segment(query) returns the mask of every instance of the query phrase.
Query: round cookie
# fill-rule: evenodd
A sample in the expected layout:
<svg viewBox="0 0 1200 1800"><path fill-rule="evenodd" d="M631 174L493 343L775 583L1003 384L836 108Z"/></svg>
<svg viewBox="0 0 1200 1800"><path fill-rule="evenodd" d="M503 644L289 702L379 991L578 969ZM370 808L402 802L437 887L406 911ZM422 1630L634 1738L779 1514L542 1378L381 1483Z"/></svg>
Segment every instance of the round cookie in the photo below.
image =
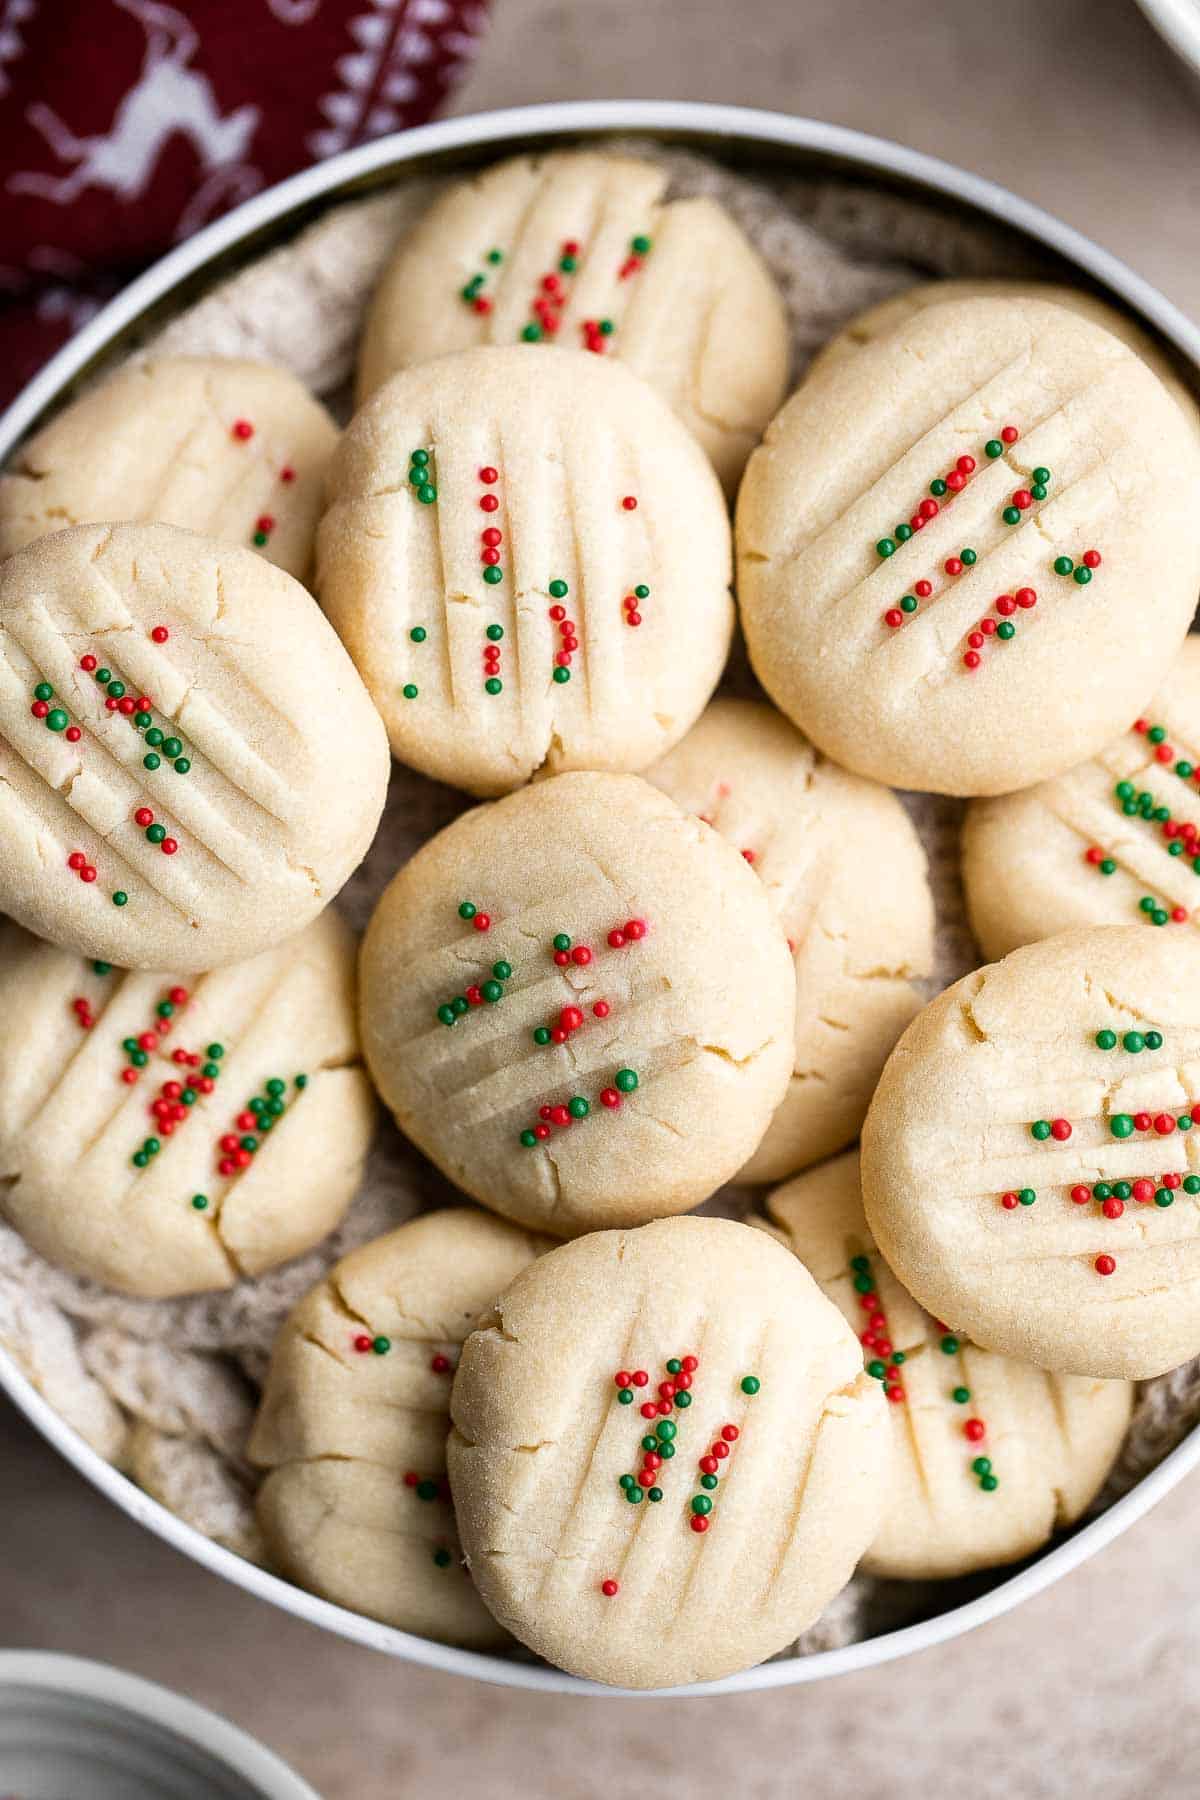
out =
<svg viewBox="0 0 1200 1800"><path fill-rule="evenodd" d="M950 279L920 282L861 312L821 348L808 367L808 375L853 356L856 351L882 337L931 306L964 299L1028 298L1058 305L1104 328L1136 353L1168 390L1200 437L1200 405L1162 345L1130 315L1087 290L1043 281L997 279Z"/></svg>
<svg viewBox="0 0 1200 1800"><path fill-rule="evenodd" d="M484 797L510 791L542 767L553 773L580 767L636 771L682 737L708 700L724 666L732 631L730 530L720 487L695 441L650 388L621 365L577 352L516 347L464 351L394 377L355 418L330 466L329 503L318 537L318 592L384 718L396 757L423 772Z"/></svg>
<svg viewBox="0 0 1200 1800"><path fill-rule="evenodd" d="M361 349L357 381L361 401L398 370L443 354L484 344L544 342L615 357L649 382L704 447L728 492L735 487L748 455L783 398L790 359L787 320L781 296L762 258L724 209L709 196L666 201L667 171L637 159L587 151L513 158L449 188L401 241L374 297Z"/></svg>
<svg viewBox="0 0 1200 1800"><path fill-rule="evenodd" d="M608 1225L635 1225L698 1205L738 1170L757 1145L786 1090L791 1069L794 984L791 960L761 885L744 862L720 837L637 777L574 773L541 783L461 817L423 846L391 882L371 919L361 957L363 1043L375 1084L405 1133L461 1188L498 1212L563 1238Z"/></svg>
<svg viewBox="0 0 1200 1800"><path fill-rule="evenodd" d="M41 1254L60 1266L129 1294L158 1298L228 1287L309 1249L336 1226L358 1187L375 1120L373 1093L360 1065L355 1015L355 941L347 926L329 910L302 933L257 957L192 980L178 972L128 973L40 942L8 922L0 930L0 1211Z"/></svg>
<svg viewBox="0 0 1200 1800"><path fill-rule="evenodd" d="M1143 716L1088 761L1051 780L1015 794L970 803L963 828L963 876L970 924L985 957L995 960L1020 945L1077 925L1142 923L1171 928L1200 921L1200 637L1190 635Z"/></svg>
<svg viewBox="0 0 1200 1800"><path fill-rule="evenodd" d="M881 1388L863 1370L859 1344L801 1265L764 1234L723 1219L670 1219L634 1231L598 1233L552 1251L519 1276L464 1346L452 1396L448 1467L463 1545L482 1596L495 1616L529 1647L575 1674L636 1689L710 1680L759 1662L795 1640L845 1584L876 1530L887 1495L888 1426Z"/></svg>
<svg viewBox="0 0 1200 1800"><path fill-rule="evenodd" d="M326 1599L404 1630L478 1649L497 1647L507 1635L486 1610L464 1568L445 1475L451 1385L462 1342L481 1314L548 1244L483 1213L463 1208L425 1214L344 1257L294 1309L278 1338L249 1449L250 1460L268 1471L258 1494L257 1513L272 1558L289 1578Z"/></svg>
<svg viewBox="0 0 1200 1800"><path fill-rule="evenodd" d="M861 1337L870 1373L879 1379L892 1405L893 1453L883 1523L863 1563L864 1571L884 1578L923 1579L951 1577L1017 1560L1041 1548L1056 1528L1075 1522L1099 1491L1119 1451L1132 1413L1131 1384L1054 1373L982 1349L940 1328L897 1281L879 1254L863 1216L858 1154L851 1152L803 1175L765 1197L769 1227L796 1254Z"/></svg>
<svg viewBox="0 0 1200 1800"><path fill-rule="evenodd" d="M254 554L165 525L80 526L44 538L0 565L0 825L6 850L0 866L0 906L32 931L123 967L204 970L274 945L308 923L334 896L364 856L381 814L390 766L383 728L345 650L299 583Z"/></svg>
<svg viewBox="0 0 1200 1800"><path fill-rule="evenodd" d="M1008 792L1061 772L1098 750L1144 704L1186 635L1200 581L1200 545L1187 519L1200 480L1200 442L1160 383L1130 350L1095 324L1040 300L966 300L929 308L806 382L778 416L748 466L738 505L739 597L751 660L769 693L825 753L857 772L897 785L967 796Z"/></svg>
<svg viewBox="0 0 1200 1800"><path fill-rule="evenodd" d="M896 1040L923 1003L914 981L929 976L933 961L933 910L924 851L896 795L827 761L774 709L752 701L716 700L682 742L646 774L648 779L735 844L759 877L793 954L796 978L795 1059L789 1089L758 1148L739 1176L746 1181L774 1181L838 1149L857 1135L884 1063Z"/></svg>
<svg viewBox="0 0 1200 1800"><path fill-rule="evenodd" d="M222 541L259 549L261 556L300 579L307 578L322 501L324 472L339 435L328 413L287 369L241 360L153 356L126 366L72 403L23 444L0 480L0 559L65 526L114 520L147 520L188 527Z"/></svg>
<svg viewBox="0 0 1200 1800"><path fill-rule="evenodd" d="M1055 1371L1136 1379L1155 1376L1200 1352L1200 1131L1193 1129L1193 1106L1200 1112L1200 946L1189 933L1176 937L1139 927L1102 927L1068 932L1015 951L1007 959L963 978L929 1005L906 1031L886 1067L862 1133L862 1189L867 1219L880 1251L904 1286L939 1319L983 1346Z"/></svg>

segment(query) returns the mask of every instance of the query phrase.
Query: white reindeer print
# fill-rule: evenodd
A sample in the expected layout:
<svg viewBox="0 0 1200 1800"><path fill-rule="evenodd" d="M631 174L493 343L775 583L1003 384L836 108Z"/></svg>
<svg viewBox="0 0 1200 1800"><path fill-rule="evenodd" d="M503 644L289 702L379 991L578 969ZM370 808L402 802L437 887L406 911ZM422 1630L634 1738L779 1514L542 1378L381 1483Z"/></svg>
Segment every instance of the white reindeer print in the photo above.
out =
<svg viewBox="0 0 1200 1800"><path fill-rule="evenodd" d="M183 12L158 0L112 0L140 23L146 35L146 48L137 83L121 98L108 133L81 138L49 107L39 102L28 109L27 117L63 164L74 164L66 173L54 175L30 171L13 173L6 183L9 192L29 194L68 206L90 187L104 188L126 200L138 198L148 186L165 143L177 132L187 137L194 146L207 179L179 222L184 233L202 223L196 203L201 198L204 214L224 198L243 199L261 187L261 174L243 160L258 127L260 108L247 104L222 117L208 78L188 67L199 46L199 37Z"/></svg>

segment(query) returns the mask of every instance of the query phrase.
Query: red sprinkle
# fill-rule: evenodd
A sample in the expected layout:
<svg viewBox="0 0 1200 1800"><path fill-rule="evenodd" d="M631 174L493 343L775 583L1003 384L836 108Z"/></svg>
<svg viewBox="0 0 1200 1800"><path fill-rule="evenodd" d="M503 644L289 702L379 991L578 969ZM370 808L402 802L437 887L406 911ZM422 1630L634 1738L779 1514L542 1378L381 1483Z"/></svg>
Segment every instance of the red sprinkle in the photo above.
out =
<svg viewBox="0 0 1200 1800"><path fill-rule="evenodd" d="M1102 1276L1108 1276L1115 1272L1116 1266L1115 1259L1110 1255L1104 1254L1095 1258L1094 1267L1096 1272Z"/></svg>
<svg viewBox="0 0 1200 1800"><path fill-rule="evenodd" d="M626 495L621 502L622 508L627 511L631 511L636 509L638 504L636 497L631 495Z"/></svg>
<svg viewBox="0 0 1200 1800"><path fill-rule="evenodd" d="M1063 1142L1067 1141L1072 1135L1072 1127L1066 1119L1058 1118L1053 1121L1051 1127L1051 1135L1056 1141Z"/></svg>
<svg viewBox="0 0 1200 1800"><path fill-rule="evenodd" d="M363 1354L370 1351L372 1347L372 1338L365 1334L358 1334L353 1341L353 1345L356 1352ZM411 1481L407 1475L405 1479L407 1485L415 1485L415 1476Z"/></svg>
<svg viewBox="0 0 1200 1800"><path fill-rule="evenodd" d="M1017 441L1019 437L1019 430L1014 426L1009 425L1002 428L1000 435L1002 440L1006 444L1011 444Z"/></svg>
<svg viewBox="0 0 1200 1800"><path fill-rule="evenodd" d="M986 1436L986 1427L983 1421L977 1418L967 1420L963 1428L964 1434L970 1441L975 1442L981 1441Z"/></svg>
<svg viewBox="0 0 1200 1800"><path fill-rule="evenodd" d="M601 1583L601 1592L606 1597L615 1597L619 1591L619 1583L614 1579L608 1578Z"/></svg>
<svg viewBox="0 0 1200 1800"><path fill-rule="evenodd" d="M254 435L254 428L251 422L245 419L238 419L232 427L232 436L241 441L247 441Z"/></svg>

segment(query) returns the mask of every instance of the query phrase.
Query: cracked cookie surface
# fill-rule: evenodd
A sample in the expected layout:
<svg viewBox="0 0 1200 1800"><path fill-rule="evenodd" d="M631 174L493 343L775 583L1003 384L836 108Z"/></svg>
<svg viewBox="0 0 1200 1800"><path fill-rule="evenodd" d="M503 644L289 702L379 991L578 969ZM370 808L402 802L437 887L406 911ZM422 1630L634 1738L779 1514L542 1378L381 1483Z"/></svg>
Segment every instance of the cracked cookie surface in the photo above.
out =
<svg viewBox="0 0 1200 1800"><path fill-rule="evenodd" d="M375 1099L359 1059L355 998L355 939L336 914L329 910L302 933L259 956L199 977L120 971L39 942L9 922L0 929L0 1211L40 1253L59 1265L128 1294L158 1298L229 1287L310 1249L339 1222L359 1185L375 1119Z"/></svg>
<svg viewBox="0 0 1200 1800"><path fill-rule="evenodd" d="M985 1347L1059 1372L1147 1380L1200 1352L1200 948L1191 935L1142 926L1075 929L1031 945L959 981L925 1008L901 1038L883 1073L862 1133L862 1189L866 1216L880 1250L901 1282L936 1318Z"/></svg>
<svg viewBox="0 0 1200 1800"><path fill-rule="evenodd" d="M760 1661L793 1640L845 1584L876 1529L887 1496L888 1422L880 1385L864 1373L855 1335L797 1260L762 1233L723 1219L669 1219L636 1230L597 1233L555 1249L519 1276L464 1346L453 1393L448 1465L462 1540L481 1593L496 1617L530 1647L567 1670L608 1683L646 1689L712 1679Z"/></svg>
<svg viewBox="0 0 1200 1800"><path fill-rule="evenodd" d="M436 835L399 871L379 902L364 941L361 966L364 1051L377 1086L405 1133L460 1187L500 1213L560 1236L687 1211L714 1192L754 1151L786 1089L793 1062L794 978L791 959L762 887L741 857L713 831L638 777L574 773L540 782L490 806L476 808Z"/></svg>

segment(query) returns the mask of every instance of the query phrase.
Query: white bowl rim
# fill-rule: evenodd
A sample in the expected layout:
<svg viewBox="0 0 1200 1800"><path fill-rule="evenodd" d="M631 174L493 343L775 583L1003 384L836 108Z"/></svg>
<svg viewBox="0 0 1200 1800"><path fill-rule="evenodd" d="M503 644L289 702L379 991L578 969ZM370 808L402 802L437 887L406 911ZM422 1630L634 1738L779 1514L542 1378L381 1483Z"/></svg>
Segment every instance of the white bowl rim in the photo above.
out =
<svg viewBox="0 0 1200 1800"><path fill-rule="evenodd" d="M691 102L593 101L540 104L451 119L377 140L319 163L249 200L168 254L115 297L50 360L0 418L0 464L59 393L113 338L183 279L235 244L352 181L446 151L482 147L509 154L538 138L621 132L736 140L747 145L818 152L866 174L893 174L973 208L1053 249L1141 314L1200 372L1200 328L1126 264L1050 214L993 183L926 154L851 129L766 110ZM355 1642L431 1668L511 1687L600 1697L657 1698L727 1694L785 1687L876 1666L956 1637L1011 1610L1087 1560L1140 1518L1200 1461L1200 1426L1104 1513L981 1596L927 1620L838 1648L761 1664L717 1681L655 1690L625 1690L586 1681L551 1667L458 1648L401 1631L312 1595L217 1544L159 1504L106 1461L44 1400L6 1352L0 1349L0 1387L58 1452L124 1512L175 1548L258 1598Z"/></svg>
<svg viewBox="0 0 1200 1800"><path fill-rule="evenodd" d="M146 1721L196 1748L261 1790L264 1800L322 1800L315 1790L269 1748L222 1716L160 1684L99 1661L44 1651L4 1650L0 1652L0 1693L7 1686L36 1688L50 1694L86 1699Z"/></svg>
<svg viewBox="0 0 1200 1800"><path fill-rule="evenodd" d="M1190 0L1135 0L1140 10L1169 47L1190 69L1193 75L1200 76L1200 8Z"/></svg>

